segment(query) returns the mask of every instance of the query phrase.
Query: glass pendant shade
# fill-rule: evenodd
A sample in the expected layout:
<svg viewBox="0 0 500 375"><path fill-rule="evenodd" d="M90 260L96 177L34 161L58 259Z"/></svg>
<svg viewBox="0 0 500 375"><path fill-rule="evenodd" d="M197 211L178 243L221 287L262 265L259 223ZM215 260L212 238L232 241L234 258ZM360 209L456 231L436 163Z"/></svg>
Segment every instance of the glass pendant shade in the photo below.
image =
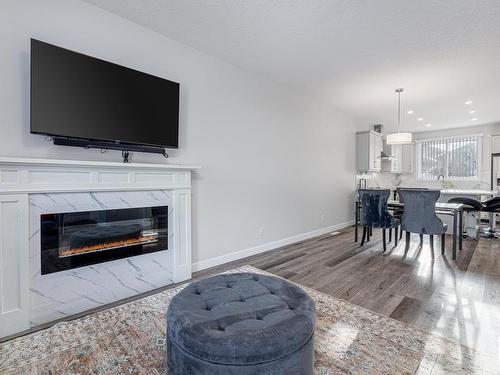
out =
<svg viewBox="0 0 500 375"><path fill-rule="evenodd" d="M386 138L386 143L390 145L408 144L412 144L413 142L412 133L402 132L398 133L387 134Z"/></svg>

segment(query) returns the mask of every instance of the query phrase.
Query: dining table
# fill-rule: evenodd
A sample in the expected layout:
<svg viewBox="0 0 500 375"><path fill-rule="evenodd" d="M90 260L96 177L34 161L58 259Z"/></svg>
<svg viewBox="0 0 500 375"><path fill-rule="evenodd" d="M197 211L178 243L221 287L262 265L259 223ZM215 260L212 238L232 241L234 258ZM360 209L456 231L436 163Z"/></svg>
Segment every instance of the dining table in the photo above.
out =
<svg viewBox="0 0 500 375"><path fill-rule="evenodd" d="M452 234L453 238L452 253L452 260L456 260L457 250L457 242L458 244L458 249L461 251L463 247L463 204L457 203L453 203L437 202L435 206L435 212L439 215L449 215L453 217L453 221ZM360 201L355 201L355 242L358 242L358 230L361 208L362 210L362 205ZM388 200L388 209L393 210L404 210L404 203L394 200Z"/></svg>

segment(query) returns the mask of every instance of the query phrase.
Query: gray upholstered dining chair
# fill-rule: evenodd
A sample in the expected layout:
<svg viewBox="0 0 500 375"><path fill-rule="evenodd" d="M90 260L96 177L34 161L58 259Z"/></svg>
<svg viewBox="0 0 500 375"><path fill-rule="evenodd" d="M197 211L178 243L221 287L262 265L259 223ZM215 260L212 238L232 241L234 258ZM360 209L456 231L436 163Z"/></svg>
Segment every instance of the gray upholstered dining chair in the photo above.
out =
<svg viewBox="0 0 500 375"><path fill-rule="evenodd" d="M407 251L410 244L410 237L411 233L418 233L420 236L420 243L423 244L423 235L429 235L431 247L433 250L433 235L441 235L441 251L444 255L445 245L445 234L448 226L436 215L435 211L436 203L440 195L440 190L401 189L399 191L402 203L404 201L404 209L401 218L401 229L406 232L406 240L405 247Z"/></svg>
<svg viewBox="0 0 500 375"><path fill-rule="evenodd" d="M404 203L403 198L400 196L399 191L406 188L402 188L399 187L395 189L395 197L400 203ZM401 220L401 217L403 213L403 208L396 208L393 213L394 217L395 217ZM406 189L415 190L429 190L429 188L415 187L410 187L412 188L407 188ZM401 230L399 239L401 239L403 232L403 230Z"/></svg>
<svg viewBox="0 0 500 375"><path fill-rule="evenodd" d="M360 221L363 228L363 234L361 244L362 247L366 238L369 242L370 232L371 228L383 228L383 244L384 252L386 249L386 229L389 229L390 238L392 233L392 228L396 229L394 237L396 246L397 246L398 236L397 232L400 221L392 216L388 211L387 202L390 194L390 190L374 189L359 189L358 192L361 205L361 214Z"/></svg>

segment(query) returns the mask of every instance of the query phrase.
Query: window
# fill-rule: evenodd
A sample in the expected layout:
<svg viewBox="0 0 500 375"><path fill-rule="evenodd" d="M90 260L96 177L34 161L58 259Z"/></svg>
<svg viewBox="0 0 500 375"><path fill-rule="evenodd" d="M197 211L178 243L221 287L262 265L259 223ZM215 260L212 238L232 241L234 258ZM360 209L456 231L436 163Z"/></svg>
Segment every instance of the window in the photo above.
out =
<svg viewBox="0 0 500 375"><path fill-rule="evenodd" d="M455 180L479 180L481 152L481 142L482 138L479 134L474 136L468 136L447 138L417 141L417 178L423 180L437 180L439 176L444 176L444 179Z"/></svg>

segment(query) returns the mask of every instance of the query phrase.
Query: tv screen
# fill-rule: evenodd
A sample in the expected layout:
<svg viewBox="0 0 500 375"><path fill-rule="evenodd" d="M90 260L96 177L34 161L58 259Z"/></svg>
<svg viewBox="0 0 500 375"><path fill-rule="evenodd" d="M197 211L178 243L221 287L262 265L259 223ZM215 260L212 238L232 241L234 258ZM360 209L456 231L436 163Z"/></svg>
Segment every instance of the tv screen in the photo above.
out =
<svg viewBox="0 0 500 375"><path fill-rule="evenodd" d="M135 145L154 146L166 148L178 148L179 100L179 84L171 81L72 51L40 41L31 39L31 133L62 137Z"/></svg>

